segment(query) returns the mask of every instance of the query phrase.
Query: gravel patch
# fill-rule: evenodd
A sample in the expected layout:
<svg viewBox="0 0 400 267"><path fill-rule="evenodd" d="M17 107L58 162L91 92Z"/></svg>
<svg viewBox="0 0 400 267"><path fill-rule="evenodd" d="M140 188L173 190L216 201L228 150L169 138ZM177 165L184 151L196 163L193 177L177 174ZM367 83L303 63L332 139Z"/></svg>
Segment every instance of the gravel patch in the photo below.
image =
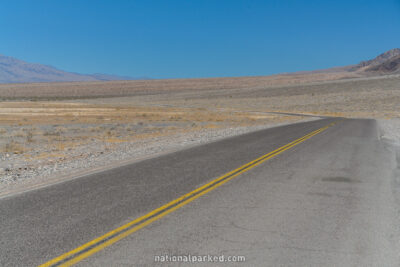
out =
<svg viewBox="0 0 400 267"><path fill-rule="evenodd" d="M400 146L400 119L396 118L397 119L392 119L378 120L381 132L381 138L389 141L397 146Z"/></svg>

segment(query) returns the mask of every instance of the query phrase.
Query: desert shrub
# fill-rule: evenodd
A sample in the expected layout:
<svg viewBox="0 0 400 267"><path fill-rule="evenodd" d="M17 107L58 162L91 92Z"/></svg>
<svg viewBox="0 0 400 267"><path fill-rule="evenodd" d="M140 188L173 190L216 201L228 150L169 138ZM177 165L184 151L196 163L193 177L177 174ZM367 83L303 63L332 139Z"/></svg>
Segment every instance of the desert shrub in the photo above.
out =
<svg viewBox="0 0 400 267"><path fill-rule="evenodd" d="M4 148L4 152L9 153L19 154L23 153L24 150L22 146L16 142L12 141L10 141L10 142L6 144Z"/></svg>

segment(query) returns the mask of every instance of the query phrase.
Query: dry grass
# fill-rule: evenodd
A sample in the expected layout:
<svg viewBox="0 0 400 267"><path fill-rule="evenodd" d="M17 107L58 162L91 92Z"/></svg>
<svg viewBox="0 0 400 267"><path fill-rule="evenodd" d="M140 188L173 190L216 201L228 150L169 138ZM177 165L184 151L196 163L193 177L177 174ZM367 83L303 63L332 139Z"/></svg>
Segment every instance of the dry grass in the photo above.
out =
<svg viewBox="0 0 400 267"><path fill-rule="evenodd" d="M112 107L104 105L97 105L69 103L45 102L2 102L0 105L0 124L7 125L36 125L55 124L59 125L70 124L96 124L100 125L106 123L125 123L156 122L231 122L253 121L260 119L272 118L274 116L264 115L256 115L244 112L238 113L209 111L209 110L197 108L178 108L156 107ZM62 134L63 129L59 127L57 131L48 131L43 133L45 136L58 135ZM15 133L20 136L25 136L26 132ZM100 130L100 128L92 128L92 131Z"/></svg>
<svg viewBox="0 0 400 267"><path fill-rule="evenodd" d="M225 127L251 125L274 121L278 115L263 115L246 112L219 111L203 108L186 108L143 106L126 106L118 104L96 104L44 101L36 102L0 102L0 124L3 134L2 139L7 142L3 150L8 153L19 154L25 153L24 158L31 160L46 158L50 159L56 154L61 161L65 158L77 158L68 152L92 142L100 142L107 145L111 150L114 145L119 143L134 142L141 140L149 140L156 137L168 136L173 134ZM6 127L12 127L7 132ZM15 139L19 141L8 142Z"/></svg>
<svg viewBox="0 0 400 267"><path fill-rule="evenodd" d="M23 154L26 150L22 145L12 140L10 142L5 144L5 145L1 151L7 153L19 154Z"/></svg>

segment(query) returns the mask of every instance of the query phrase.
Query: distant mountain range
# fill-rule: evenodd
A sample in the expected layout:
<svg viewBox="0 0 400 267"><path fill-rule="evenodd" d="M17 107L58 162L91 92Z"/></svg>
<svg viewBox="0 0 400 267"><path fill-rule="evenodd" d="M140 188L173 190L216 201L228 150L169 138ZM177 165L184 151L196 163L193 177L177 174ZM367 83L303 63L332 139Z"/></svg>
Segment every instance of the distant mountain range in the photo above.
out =
<svg viewBox="0 0 400 267"><path fill-rule="evenodd" d="M16 83L39 82L59 82L82 81L104 81L127 80L147 80L147 77L131 77L103 74L82 74L63 71L53 67L45 65L25 62L16 58L0 55L0 83ZM308 73L351 73L351 75L362 76L375 76L391 74L400 74L400 48L394 48L370 60L360 62L359 64L320 70L293 73L291 74Z"/></svg>
<svg viewBox="0 0 400 267"><path fill-rule="evenodd" d="M9 56L0 55L0 83L16 83L39 82L59 82L82 81L101 81L124 80L135 80L150 79L146 77L139 77L135 78L131 77L103 74L95 73L97 74L82 74L63 71L51 66L33 63L29 63Z"/></svg>

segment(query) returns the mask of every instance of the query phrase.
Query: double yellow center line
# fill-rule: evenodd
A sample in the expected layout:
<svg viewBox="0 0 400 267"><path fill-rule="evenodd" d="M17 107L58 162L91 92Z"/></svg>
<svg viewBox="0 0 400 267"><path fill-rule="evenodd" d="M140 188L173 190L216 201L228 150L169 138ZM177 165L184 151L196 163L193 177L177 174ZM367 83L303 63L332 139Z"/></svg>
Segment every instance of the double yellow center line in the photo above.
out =
<svg viewBox="0 0 400 267"><path fill-rule="evenodd" d="M198 188L150 212L143 216L136 219L101 236L85 244L55 258L39 266L39 267L58 266L70 266L111 245L133 233L155 221L178 209L205 194L213 190L243 173L274 157L287 150L324 131L335 124L335 121L326 126L312 132L279 148L252 161L230 172L225 174Z"/></svg>

